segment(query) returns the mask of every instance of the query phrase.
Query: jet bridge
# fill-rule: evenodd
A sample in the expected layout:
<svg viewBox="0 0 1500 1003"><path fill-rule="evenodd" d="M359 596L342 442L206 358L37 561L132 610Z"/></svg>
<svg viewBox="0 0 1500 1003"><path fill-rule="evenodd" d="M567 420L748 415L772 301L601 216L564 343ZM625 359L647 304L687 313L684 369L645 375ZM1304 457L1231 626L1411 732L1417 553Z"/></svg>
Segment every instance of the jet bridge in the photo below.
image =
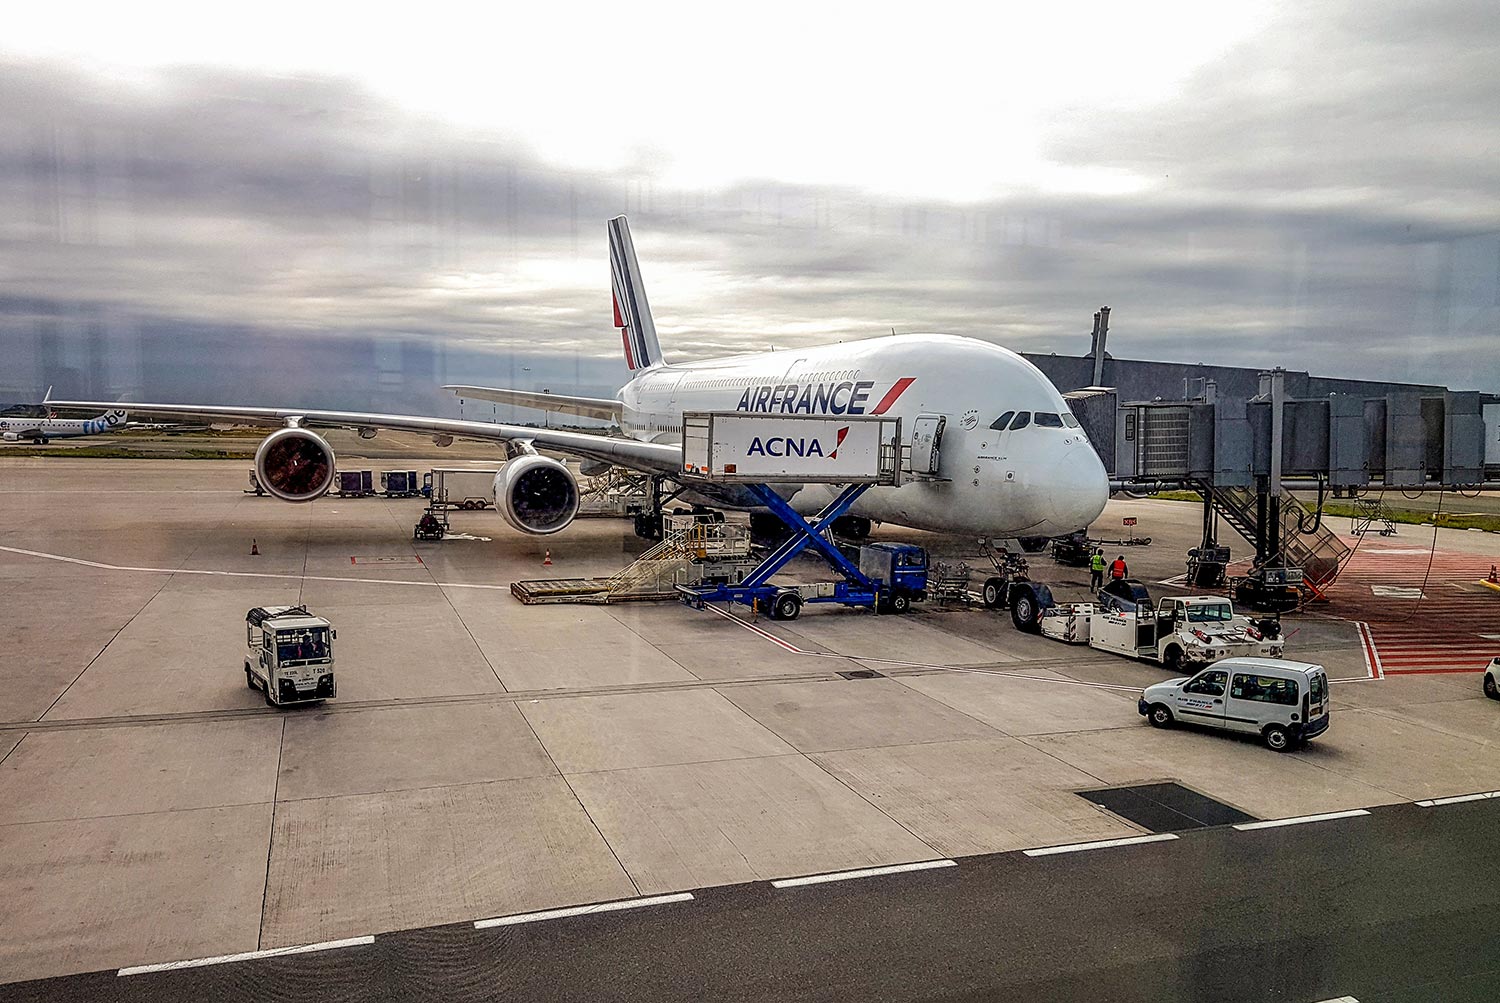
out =
<svg viewBox="0 0 1500 1003"><path fill-rule="evenodd" d="M1130 490L1191 489L1204 497L1204 550L1218 551L1214 522L1221 517L1255 547L1255 561L1246 600L1290 604L1298 591L1316 597L1332 582L1349 550L1321 521L1324 493L1350 495L1387 488L1412 491L1500 489L1500 451L1488 440L1499 439L1500 407L1494 399L1476 392L1400 393L1377 397L1337 394L1315 399L1291 399L1284 394L1284 370L1262 372L1259 393L1251 398L1218 397L1213 381L1201 381L1189 400L1116 403L1109 388L1092 387L1066 395L1110 470L1113 489ZM1309 510L1290 490L1317 490L1319 502Z"/></svg>

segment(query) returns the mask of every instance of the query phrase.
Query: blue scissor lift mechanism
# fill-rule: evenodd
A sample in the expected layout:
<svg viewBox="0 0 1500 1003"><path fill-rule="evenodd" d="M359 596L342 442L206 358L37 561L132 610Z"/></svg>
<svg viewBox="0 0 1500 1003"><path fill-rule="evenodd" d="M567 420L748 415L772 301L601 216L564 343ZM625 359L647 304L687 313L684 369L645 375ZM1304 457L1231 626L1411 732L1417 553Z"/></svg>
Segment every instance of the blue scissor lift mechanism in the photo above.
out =
<svg viewBox="0 0 1500 1003"><path fill-rule="evenodd" d="M906 612L912 600L926 597L927 563L925 551L918 546L874 543L865 549L882 551L890 572L888 579L864 573L826 534L836 519L846 514L853 505L877 480L845 484L834 499L808 521L766 483L740 483L757 502L778 517L793 533L738 584L676 586L681 602L699 610L708 602L739 603L767 613L774 619L795 620L803 603L834 603L846 606L874 608L883 612ZM815 549L843 579L815 592L770 584L770 579L807 548ZM894 475L899 456L895 456L884 473Z"/></svg>

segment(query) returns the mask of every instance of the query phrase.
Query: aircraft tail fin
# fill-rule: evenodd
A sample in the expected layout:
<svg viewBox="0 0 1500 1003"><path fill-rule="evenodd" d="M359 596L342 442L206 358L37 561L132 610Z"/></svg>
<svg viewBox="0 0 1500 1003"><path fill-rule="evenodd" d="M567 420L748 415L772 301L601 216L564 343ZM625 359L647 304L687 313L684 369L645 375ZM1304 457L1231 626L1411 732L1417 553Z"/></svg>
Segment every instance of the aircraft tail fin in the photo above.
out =
<svg viewBox="0 0 1500 1003"><path fill-rule="evenodd" d="M622 215L607 221L609 244L615 326L621 330L626 362L631 372L653 368L664 364L626 217Z"/></svg>

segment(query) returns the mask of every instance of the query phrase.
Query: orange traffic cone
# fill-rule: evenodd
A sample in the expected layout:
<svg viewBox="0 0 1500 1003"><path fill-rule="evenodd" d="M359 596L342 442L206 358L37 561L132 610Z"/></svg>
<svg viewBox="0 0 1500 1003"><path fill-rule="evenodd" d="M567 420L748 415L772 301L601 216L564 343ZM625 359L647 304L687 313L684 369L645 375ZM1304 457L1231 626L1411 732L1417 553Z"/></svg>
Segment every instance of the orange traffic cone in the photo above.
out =
<svg viewBox="0 0 1500 1003"><path fill-rule="evenodd" d="M550 553L550 549L545 551L544 561L542 562L542 566L552 566L553 564Z"/></svg>
<svg viewBox="0 0 1500 1003"><path fill-rule="evenodd" d="M253 537L252 542L252 546L250 554L252 556L259 556L259 552L257 544L255 539Z"/></svg>

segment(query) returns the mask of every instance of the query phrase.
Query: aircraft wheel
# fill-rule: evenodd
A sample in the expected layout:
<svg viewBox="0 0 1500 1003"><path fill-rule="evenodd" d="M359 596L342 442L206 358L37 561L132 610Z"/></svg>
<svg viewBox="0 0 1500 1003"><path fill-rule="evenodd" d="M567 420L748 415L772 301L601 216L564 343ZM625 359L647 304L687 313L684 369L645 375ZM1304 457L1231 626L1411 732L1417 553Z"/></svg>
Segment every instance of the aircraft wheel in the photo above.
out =
<svg viewBox="0 0 1500 1003"><path fill-rule="evenodd" d="M1040 628L1040 607L1035 594L1030 587L1023 587L1015 597L1011 608L1013 624L1017 629L1027 633L1037 633Z"/></svg>

